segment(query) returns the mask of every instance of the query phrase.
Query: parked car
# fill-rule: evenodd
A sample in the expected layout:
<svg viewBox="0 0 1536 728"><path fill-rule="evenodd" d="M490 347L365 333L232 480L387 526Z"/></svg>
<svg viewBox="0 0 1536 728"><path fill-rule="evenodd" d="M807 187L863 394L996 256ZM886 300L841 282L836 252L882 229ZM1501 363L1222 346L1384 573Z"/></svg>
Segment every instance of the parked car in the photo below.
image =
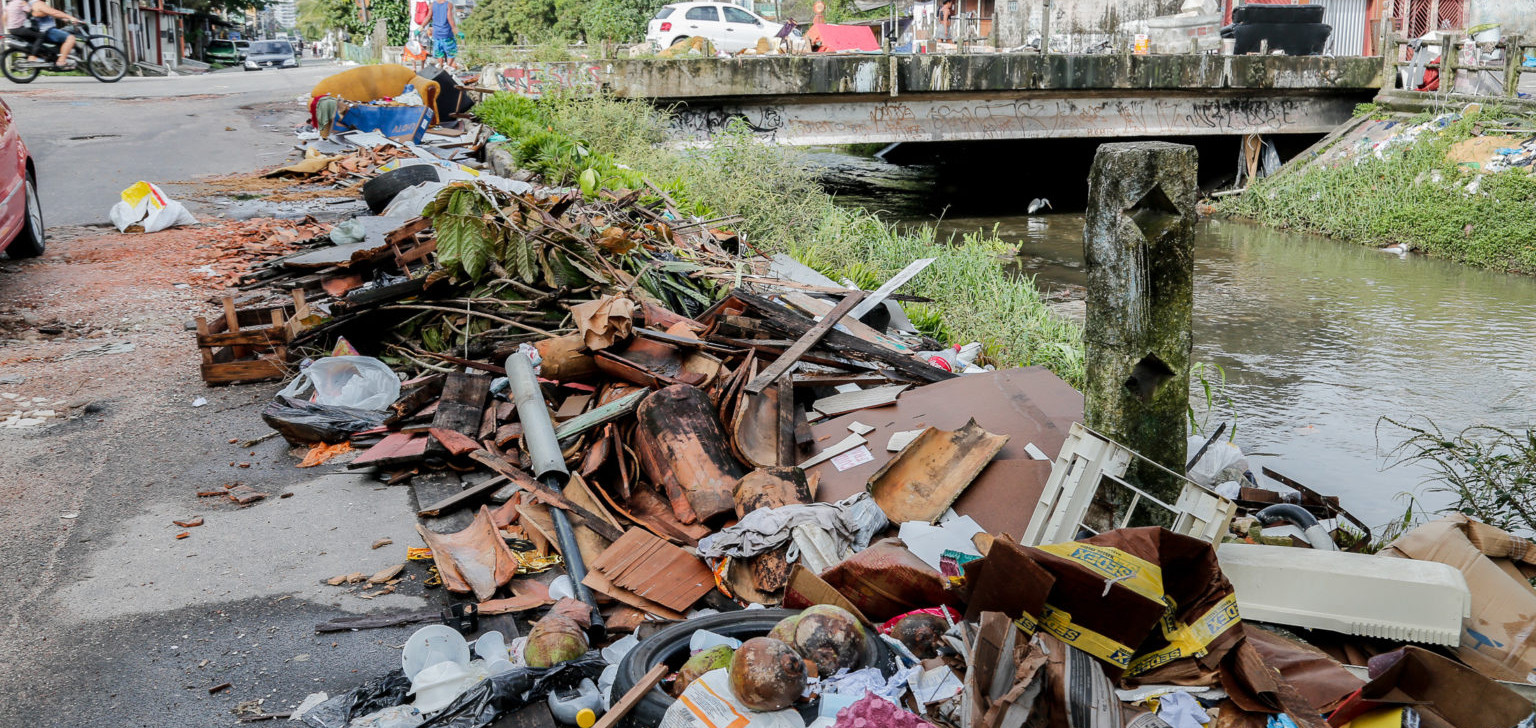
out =
<svg viewBox="0 0 1536 728"><path fill-rule="evenodd" d="M20 136L11 112L4 100L0 98L0 248L14 258L34 257L43 254L45 245L45 234L40 201L37 191L34 164L27 148Z"/></svg>
<svg viewBox="0 0 1536 728"><path fill-rule="evenodd" d="M683 2L663 6L648 24L646 39L658 49L668 48L684 38L705 37L719 50L734 53L755 46L760 38L772 38L780 32L782 24L769 21L749 10L737 5L715 2Z"/></svg>
<svg viewBox="0 0 1536 728"><path fill-rule="evenodd" d="M286 39L280 40L261 40L252 42L245 58L243 66L246 71L252 71L264 68L291 68L299 65L293 45Z"/></svg>
<svg viewBox="0 0 1536 728"><path fill-rule="evenodd" d="M221 39L209 41L203 52L203 61L210 63L218 63L226 65L238 65L242 59L242 55L233 40Z"/></svg>
<svg viewBox="0 0 1536 728"><path fill-rule="evenodd" d="M246 58L250 43L249 41L243 40L235 40L234 42L239 55L239 60L243 62Z"/></svg>

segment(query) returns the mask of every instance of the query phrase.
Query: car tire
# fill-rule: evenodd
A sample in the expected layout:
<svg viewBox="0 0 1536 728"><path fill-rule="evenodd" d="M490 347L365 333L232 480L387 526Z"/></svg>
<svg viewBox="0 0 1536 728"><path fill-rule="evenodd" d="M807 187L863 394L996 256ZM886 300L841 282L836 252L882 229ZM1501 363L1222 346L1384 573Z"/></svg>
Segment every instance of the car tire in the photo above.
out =
<svg viewBox="0 0 1536 728"><path fill-rule="evenodd" d="M623 696L656 664L665 663L677 670L687 658L689 642L694 631L703 630L742 640L765 635L785 617L799 614L800 610L784 609L755 609L729 612L691 619L668 626L645 639L620 660L612 692L614 696ZM658 686L651 689L620 723L620 728L650 728L661 724L664 714L676 700ZM895 673L895 655L882 639L875 638L869 655L873 665L888 676ZM817 707L814 703L798 708L808 723L815 719Z"/></svg>
<svg viewBox="0 0 1536 728"><path fill-rule="evenodd" d="M441 180L437 167L427 164L417 164L402 167L383 173L364 183L362 190L364 200L372 213L376 215L381 213L400 192L412 186L426 182L436 182Z"/></svg>
<svg viewBox="0 0 1536 728"><path fill-rule="evenodd" d="M41 210L40 199L36 192L35 177L28 171L24 184L24 206L26 218L21 229L6 251L12 259L37 257L44 253L46 244L46 235Z"/></svg>

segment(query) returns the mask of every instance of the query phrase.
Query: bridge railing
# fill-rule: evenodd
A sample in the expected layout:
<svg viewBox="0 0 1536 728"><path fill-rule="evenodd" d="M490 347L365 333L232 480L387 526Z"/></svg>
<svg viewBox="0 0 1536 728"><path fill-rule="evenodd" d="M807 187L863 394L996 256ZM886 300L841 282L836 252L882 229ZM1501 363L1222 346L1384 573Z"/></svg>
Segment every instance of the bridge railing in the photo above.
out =
<svg viewBox="0 0 1536 728"><path fill-rule="evenodd" d="M1468 100L1493 99L1524 100L1519 88L1526 74L1536 73L1536 39L1527 40L1517 35L1507 36L1496 42L1476 42L1457 32L1437 33L1437 41L1431 42L1389 36L1387 47L1394 51L1385 55L1384 93L1393 90L1422 93ZM1429 71L1437 72L1437 81L1432 83L1426 79ZM1439 46L1438 55L1428 51L1430 46Z"/></svg>

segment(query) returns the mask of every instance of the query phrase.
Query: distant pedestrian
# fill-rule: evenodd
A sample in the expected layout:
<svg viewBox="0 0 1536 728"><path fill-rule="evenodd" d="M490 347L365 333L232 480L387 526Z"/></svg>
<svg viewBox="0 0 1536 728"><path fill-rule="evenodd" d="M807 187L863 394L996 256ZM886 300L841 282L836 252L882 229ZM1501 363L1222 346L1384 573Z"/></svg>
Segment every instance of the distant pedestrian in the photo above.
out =
<svg viewBox="0 0 1536 728"><path fill-rule="evenodd" d="M457 44L456 37L458 33L453 3L449 0L433 0L431 14L433 46L432 57L442 59L445 68L456 69Z"/></svg>
<svg viewBox="0 0 1536 728"><path fill-rule="evenodd" d="M940 40L949 40L952 38L951 31L951 21L955 14L955 7L954 0L942 0L938 13L939 24L939 32L938 36Z"/></svg>

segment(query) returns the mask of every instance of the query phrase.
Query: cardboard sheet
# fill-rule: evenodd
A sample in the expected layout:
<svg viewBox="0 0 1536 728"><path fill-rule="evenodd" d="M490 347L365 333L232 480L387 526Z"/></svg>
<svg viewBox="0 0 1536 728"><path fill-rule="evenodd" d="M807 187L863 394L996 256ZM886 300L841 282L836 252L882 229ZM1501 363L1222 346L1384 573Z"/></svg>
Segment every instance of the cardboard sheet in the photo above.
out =
<svg viewBox="0 0 1536 728"><path fill-rule="evenodd" d="M1033 459L1026 448L1031 442L1053 459L1058 454L1072 423L1082 418L1083 396L1043 367L1029 367L966 376L904 391L895 405L863 410L815 423L813 433L819 448L847 437L849 424L856 421L876 428L865 437L871 444L872 461L840 471L829 461L807 468L807 475L820 474L821 481L816 500L830 503L863 491L869 478L895 456L884 447L892 434L930 426L950 430L959 428L971 419L988 432L1010 437L1003 449L951 506L961 515L968 515L989 532L1022 536L1050 473L1050 462Z"/></svg>

